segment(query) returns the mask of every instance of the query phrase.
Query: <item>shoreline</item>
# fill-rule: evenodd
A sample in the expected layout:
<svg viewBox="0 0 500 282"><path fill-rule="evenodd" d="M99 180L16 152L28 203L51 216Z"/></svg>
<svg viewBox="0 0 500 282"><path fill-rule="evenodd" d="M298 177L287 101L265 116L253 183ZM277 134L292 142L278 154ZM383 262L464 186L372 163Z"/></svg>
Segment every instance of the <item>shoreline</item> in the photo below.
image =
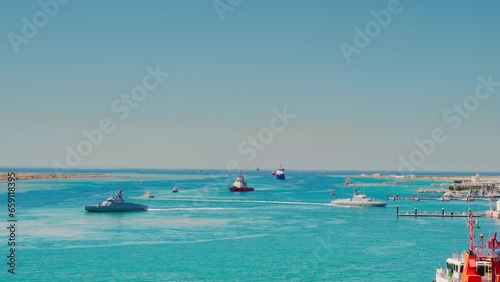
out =
<svg viewBox="0 0 500 282"><path fill-rule="evenodd" d="M417 176L414 178L424 180L449 181L452 181L450 182L457 181L468 182L472 182L471 179L472 176L466 177L468 176ZM481 176L481 182L500 182L500 176Z"/></svg>
<svg viewBox="0 0 500 282"><path fill-rule="evenodd" d="M370 175L362 174L358 177L370 179L385 179L408 180L422 180L439 181L448 182L456 184L482 184L490 183L491 184L496 183L500 183L500 176L485 176L477 174L478 175L463 176L465 175L388 175L374 174Z"/></svg>
<svg viewBox="0 0 500 282"><path fill-rule="evenodd" d="M110 178L114 176L108 174L94 173L62 173L64 174L58 173L59 174L51 173L31 173L21 172L19 173L15 173L15 181L22 180L46 180L69 179L79 179L102 178ZM7 181L9 177L7 172L0 172L0 181Z"/></svg>

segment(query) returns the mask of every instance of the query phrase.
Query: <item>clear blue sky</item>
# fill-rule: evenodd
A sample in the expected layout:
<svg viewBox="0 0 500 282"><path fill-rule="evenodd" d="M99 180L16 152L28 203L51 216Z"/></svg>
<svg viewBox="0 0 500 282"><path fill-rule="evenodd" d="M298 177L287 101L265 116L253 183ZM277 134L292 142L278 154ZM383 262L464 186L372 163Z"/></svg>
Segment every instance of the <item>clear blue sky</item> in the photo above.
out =
<svg viewBox="0 0 500 282"><path fill-rule="evenodd" d="M443 120L442 113L475 92L479 76L493 75L494 80L500 81L499 1L401 1L402 12L392 16L391 23L348 63L338 45L344 42L354 45L355 27L364 28L373 18L369 11L386 9L388 1L282 1L245 0L220 20L212 1L73 1L60 7L59 12L15 53L8 38L10 32L22 35L23 17L30 19L41 9L37 1L2 1L0 5L0 89L1 97L0 126L0 167L35 166L50 167L54 160L64 164L67 146L75 147L84 137L80 131L98 127L99 120L107 116L116 123L116 131L104 136L104 141L85 157L79 167L222 168L231 160L237 160L245 170L257 167L271 168L281 164L290 169L354 169L397 170L400 155L406 157L417 148L413 140L429 138L434 128L443 128L449 137L417 170L500 171L498 111L500 87L455 131ZM146 74L145 67L158 65L171 75L122 121L110 109L111 102L140 83ZM273 108L284 108L298 116L250 162L236 150L239 144L269 125Z"/></svg>

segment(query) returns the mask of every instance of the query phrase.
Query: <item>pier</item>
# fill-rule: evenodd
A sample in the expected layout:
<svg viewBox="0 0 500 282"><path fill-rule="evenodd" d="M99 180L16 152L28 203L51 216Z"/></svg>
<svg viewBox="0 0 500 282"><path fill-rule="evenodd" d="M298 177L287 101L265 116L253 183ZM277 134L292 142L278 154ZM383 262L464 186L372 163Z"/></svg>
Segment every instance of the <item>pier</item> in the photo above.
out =
<svg viewBox="0 0 500 282"><path fill-rule="evenodd" d="M429 200L436 201L442 201L459 200L464 201L471 202L475 200L492 200L492 198L482 197L478 197L476 198L472 196L463 196L459 197L455 196L449 196L445 195L441 197L436 197L432 194L428 197L424 197L419 195L415 195L415 194L411 197L401 197L397 194L394 194L392 197L387 194L386 197L387 200L392 201L404 200L409 201L425 201Z"/></svg>
<svg viewBox="0 0 500 282"><path fill-rule="evenodd" d="M420 189L417 190L417 193L430 193L443 194L447 192L448 191L442 188L438 190L420 188Z"/></svg>
<svg viewBox="0 0 500 282"><path fill-rule="evenodd" d="M386 198L387 200L394 201L400 200L415 201L434 200L440 200L440 198L436 198L432 195L429 197L423 197L419 195L413 195L413 197L401 197L397 194L396 194L391 197L387 193Z"/></svg>
<svg viewBox="0 0 500 282"><path fill-rule="evenodd" d="M419 214L417 208L415 208L413 213L408 212L404 213L399 211L399 206L396 206L396 213L397 217L439 217L443 218L448 217L467 217L470 215L469 214L465 212L459 213L452 212L448 213L445 213L445 209L443 207L440 214L437 212L433 213L424 212ZM473 213L473 217L481 217L483 213Z"/></svg>

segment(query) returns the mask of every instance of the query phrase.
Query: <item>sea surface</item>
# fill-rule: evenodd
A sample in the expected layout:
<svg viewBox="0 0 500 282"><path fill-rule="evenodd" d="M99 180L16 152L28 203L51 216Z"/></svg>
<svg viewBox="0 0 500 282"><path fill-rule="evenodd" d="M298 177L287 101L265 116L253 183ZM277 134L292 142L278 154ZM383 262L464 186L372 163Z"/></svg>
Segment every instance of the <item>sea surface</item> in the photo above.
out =
<svg viewBox="0 0 500 282"><path fill-rule="evenodd" d="M390 201L386 208L345 208L332 206L330 202L336 198L351 197L355 186L369 196L384 200L387 194L411 197L419 188L431 188L432 181L372 179L358 177L361 172L328 172L287 170L287 180L277 181L268 170L245 172L246 182L257 190L247 193L230 193L227 188L234 182L237 173L218 170L86 170L85 172L111 173L112 178L26 181L18 181L16 195L16 275L8 273L7 182L0 182L0 206L3 211L0 226L0 281L433 281L437 267L444 264L453 251L462 251L468 247L468 231L465 218L396 218L396 204L403 211L440 212L443 207L448 212L485 211L489 202ZM125 200L149 205L148 212L117 213L87 213L83 206L98 203L113 194L123 186ZM481 231L487 236L500 229L500 221L480 218ZM156 194L154 199L140 198L147 189ZM347 176L355 183L351 186L342 186ZM172 186L179 186L180 193L171 193ZM330 196L333 187L337 195Z"/></svg>

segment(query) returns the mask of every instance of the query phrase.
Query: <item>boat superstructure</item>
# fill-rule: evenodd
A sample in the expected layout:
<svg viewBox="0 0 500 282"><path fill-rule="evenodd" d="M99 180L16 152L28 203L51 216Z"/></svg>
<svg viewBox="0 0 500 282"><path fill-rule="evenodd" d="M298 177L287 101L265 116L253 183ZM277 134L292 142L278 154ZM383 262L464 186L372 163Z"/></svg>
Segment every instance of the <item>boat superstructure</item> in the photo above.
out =
<svg viewBox="0 0 500 282"><path fill-rule="evenodd" d="M483 234L480 234L478 246L475 242L475 228L478 222L474 220L474 216L471 210L469 210L469 219L468 223L469 233L469 249L460 254L454 253L451 258L447 259L446 267L440 267L436 269L436 277L434 281L439 282L500 282L500 244L496 238L497 232L488 240L485 248Z"/></svg>

